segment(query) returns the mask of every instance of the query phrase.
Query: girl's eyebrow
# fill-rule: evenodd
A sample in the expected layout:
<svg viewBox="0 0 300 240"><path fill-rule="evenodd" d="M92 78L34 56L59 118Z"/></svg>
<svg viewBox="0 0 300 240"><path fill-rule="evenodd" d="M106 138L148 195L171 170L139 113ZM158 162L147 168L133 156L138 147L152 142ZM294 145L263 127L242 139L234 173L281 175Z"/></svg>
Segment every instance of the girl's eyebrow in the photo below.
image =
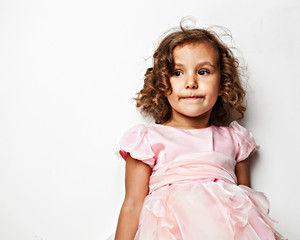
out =
<svg viewBox="0 0 300 240"><path fill-rule="evenodd" d="M215 69L217 68L215 65L210 62L206 61L207 62L200 62L196 64L198 66L196 67L203 66L207 65ZM175 67L176 66L182 67L186 65L182 63L181 63L175 63Z"/></svg>

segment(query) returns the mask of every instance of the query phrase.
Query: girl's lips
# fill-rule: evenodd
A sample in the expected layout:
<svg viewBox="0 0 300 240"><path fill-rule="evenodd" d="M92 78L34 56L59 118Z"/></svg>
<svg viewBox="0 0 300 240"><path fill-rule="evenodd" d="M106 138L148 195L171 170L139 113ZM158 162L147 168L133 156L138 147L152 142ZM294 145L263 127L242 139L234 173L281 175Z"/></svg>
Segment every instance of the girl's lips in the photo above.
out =
<svg viewBox="0 0 300 240"><path fill-rule="evenodd" d="M200 97L187 97L184 99L198 99Z"/></svg>
<svg viewBox="0 0 300 240"><path fill-rule="evenodd" d="M192 97L183 97L183 99L192 100L194 100L202 98L204 97L198 97L194 96Z"/></svg>

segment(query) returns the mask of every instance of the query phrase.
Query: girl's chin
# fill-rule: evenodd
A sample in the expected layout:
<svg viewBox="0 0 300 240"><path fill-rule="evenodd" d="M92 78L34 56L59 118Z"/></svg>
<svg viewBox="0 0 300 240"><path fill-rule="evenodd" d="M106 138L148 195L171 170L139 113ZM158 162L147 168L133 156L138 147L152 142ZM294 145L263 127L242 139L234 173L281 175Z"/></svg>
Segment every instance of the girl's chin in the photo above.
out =
<svg viewBox="0 0 300 240"><path fill-rule="evenodd" d="M211 111L211 109L185 109L181 111L180 110L175 112L179 113L181 115L191 118L196 118L203 117L209 115L210 115Z"/></svg>

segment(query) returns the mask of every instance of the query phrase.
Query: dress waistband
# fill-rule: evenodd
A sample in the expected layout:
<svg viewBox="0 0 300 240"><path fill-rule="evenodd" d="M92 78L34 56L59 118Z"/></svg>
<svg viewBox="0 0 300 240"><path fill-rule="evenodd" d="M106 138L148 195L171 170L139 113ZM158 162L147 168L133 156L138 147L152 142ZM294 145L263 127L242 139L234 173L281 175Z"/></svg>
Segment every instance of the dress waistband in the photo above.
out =
<svg viewBox="0 0 300 240"><path fill-rule="evenodd" d="M170 184L205 179L219 179L229 183L236 184L237 182L236 176L234 172L235 160L228 157L223 154L216 154L214 151L212 155L212 153L203 154L187 158L181 159L183 158L177 159L164 165L159 167L155 172L154 170L150 177L149 188L149 193L151 193L157 189L163 186Z"/></svg>

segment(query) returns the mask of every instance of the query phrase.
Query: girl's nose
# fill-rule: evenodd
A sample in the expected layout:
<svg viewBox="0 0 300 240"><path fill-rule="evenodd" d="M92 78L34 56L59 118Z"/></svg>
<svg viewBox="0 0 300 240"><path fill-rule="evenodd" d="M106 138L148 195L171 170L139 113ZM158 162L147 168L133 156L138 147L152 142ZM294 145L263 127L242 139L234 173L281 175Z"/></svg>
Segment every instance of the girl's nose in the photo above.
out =
<svg viewBox="0 0 300 240"><path fill-rule="evenodd" d="M190 89L196 89L198 88L198 84L195 78L196 77L189 77L186 82L185 84L185 88Z"/></svg>

